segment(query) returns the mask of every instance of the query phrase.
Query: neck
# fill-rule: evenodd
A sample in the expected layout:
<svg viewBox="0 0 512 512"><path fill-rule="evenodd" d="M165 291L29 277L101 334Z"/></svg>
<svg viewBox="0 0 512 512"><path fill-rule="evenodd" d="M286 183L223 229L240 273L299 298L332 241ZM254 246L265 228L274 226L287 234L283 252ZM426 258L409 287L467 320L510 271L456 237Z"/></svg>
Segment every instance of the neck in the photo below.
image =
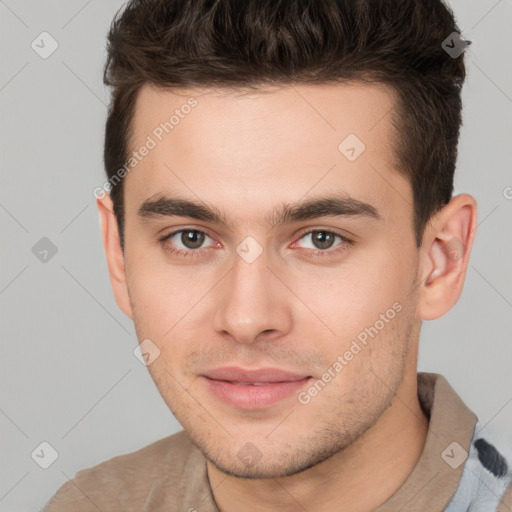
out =
<svg viewBox="0 0 512 512"><path fill-rule="evenodd" d="M374 425L348 447L309 469L295 475L272 479L242 479L228 476L207 460L208 475L215 500L220 512L233 512L241 510L253 512L295 511L299 509L344 512L370 512L382 504L397 491L407 478L420 458L426 439L429 421L421 408L417 394L417 379L416 366L412 372L406 373L393 401Z"/></svg>

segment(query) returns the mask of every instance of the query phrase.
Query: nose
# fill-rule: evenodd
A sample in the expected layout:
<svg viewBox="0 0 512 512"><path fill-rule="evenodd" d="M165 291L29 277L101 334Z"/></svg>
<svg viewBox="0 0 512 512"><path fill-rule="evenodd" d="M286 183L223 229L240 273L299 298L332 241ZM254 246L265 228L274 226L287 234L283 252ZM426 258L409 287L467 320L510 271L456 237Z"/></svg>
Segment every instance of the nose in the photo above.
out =
<svg viewBox="0 0 512 512"><path fill-rule="evenodd" d="M275 276L280 273L273 268L268 268L269 262L265 250L255 261L249 262L245 260L237 254L232 269L225 278L218 300L214 317L214 329L223 335L229 337L238 343L251 344L263 338L278 337L289 332L292 326L292 296L280 279Z"/></svg>

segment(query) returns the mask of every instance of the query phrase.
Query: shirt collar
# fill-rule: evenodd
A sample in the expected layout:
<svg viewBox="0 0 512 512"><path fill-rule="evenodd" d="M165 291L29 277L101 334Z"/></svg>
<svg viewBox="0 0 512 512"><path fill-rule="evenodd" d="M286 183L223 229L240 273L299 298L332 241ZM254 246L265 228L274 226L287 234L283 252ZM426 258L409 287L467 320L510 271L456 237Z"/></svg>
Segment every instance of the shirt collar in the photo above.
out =
<svg viewBox="0 0 512 512"><path fill-rule="evenodd" d="M418 398L425 413L429 418L429 428L424 448L414 468L402 486L383 504L373 512L394 512L406 507L417 512L443 512L451 498L455 493L461 478L464 464L454 459L465 452L469 452L477 417L465 404L442 375L434 373L419 372L417 376L418 382Z"/></svg>

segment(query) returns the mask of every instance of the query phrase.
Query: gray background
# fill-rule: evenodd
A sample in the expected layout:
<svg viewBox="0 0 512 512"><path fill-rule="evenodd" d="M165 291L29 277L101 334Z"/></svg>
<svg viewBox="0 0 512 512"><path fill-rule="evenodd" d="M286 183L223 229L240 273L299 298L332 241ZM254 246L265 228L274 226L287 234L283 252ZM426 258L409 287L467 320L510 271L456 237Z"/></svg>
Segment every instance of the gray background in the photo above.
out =
<svg viewBox="0 0 512 512"><path fill-rule="evenodd" d="M182 428L164 404L145 368L132 354L137 342L131 321L119 311L112 295L100 235L93 189L103 184L102 149L108 92L102 86L105 38L111 19L123 2L111 0L35 1L0 0L2 55L0 78L2 165L0 196L0 217L2 240L0 287L1 322L0 423L1 440L0 511L39 510L60 486L78 471L119 454L133 451ZM461 135L455 193L467 192L475 196L479 205L479 228L462 297L452 311L437 321L424 323L420 346L419 371L441 372L485 426L483 433L489 435L507 456L512 458L512 342L511 208L511 176L512 91L510 29L512 18L511 0L467 2L451 1L463 36L473 42L467 53L468 78L464 90L464 124ZM48 31L60 46L48 59L42 59L30 46L42 31ZM45 440L58 451L58 459L46 470L35 463L30 454ZM48 237L59 251L44 264L32 253L32 248L42 237Z"/></svg>

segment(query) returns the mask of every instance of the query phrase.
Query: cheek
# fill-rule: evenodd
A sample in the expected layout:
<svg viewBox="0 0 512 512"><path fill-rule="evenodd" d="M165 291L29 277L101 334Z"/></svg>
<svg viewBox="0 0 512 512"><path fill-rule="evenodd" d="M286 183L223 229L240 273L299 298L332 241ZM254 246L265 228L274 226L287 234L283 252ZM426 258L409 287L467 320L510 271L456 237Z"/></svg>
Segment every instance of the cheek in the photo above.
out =
<svg viewBox="0 0 512 512"><path fill-rule="evenodd" d="M413 280L413 269L411 265L407 266L398 261L392 250L380 248L379 260L367 258L365 262L358 258L358 262L340 266L337 270L329 269L317 270L313 276L305 276L295 280L296 292L311 311L296 317L296 328L302 339L313 339L318 350L333 364L339 356L346 356L347 364L342 372L357 380L357 372L369 367L375 368L392 366L403 357L408 343L407 334L413 321L414 298L410 296L411 284Z"/></svg>
<svg viewBox="0 0 512 512"><path fill-rule="evenodd" d="M404 306L403 301L410 288L411 280L391 256L377 261L360 262L356 264L344 265L336 268L317 270L313 273L304 273L295 277L293 281L294 290L303 303L338 336L346 337L347 333L353 334L374 323L379 317L392 307L395 302L399 302Z"/></svg>
<svg viewBox="0 0 512 512"><path fill-rule="evenodd" d="M171 323L170 328L173 322L183 315L200 297L200 287L197 277L194 277L190 267L179 267L166 264L161 258L157 261L153 258L145 257L141 254L134 254L127 262L127 280L132 306L138 311L140 320L151 319L152 324Z"/></svg>
<svg viewBox="0 0 512 512"><path fill-rule="evenodd" d="M211 271L200 272L193 267L175 266L146 260L141 256L132 258L133 264L127 266L128 285L134 316L135 329L139 340L150 339L160 350L159 359L150 366L150 371L164 375L166 368L173 372L205 336L203 334L209 327L208 323L211 313L208 308L213 300L215 277Z"/></svg>

